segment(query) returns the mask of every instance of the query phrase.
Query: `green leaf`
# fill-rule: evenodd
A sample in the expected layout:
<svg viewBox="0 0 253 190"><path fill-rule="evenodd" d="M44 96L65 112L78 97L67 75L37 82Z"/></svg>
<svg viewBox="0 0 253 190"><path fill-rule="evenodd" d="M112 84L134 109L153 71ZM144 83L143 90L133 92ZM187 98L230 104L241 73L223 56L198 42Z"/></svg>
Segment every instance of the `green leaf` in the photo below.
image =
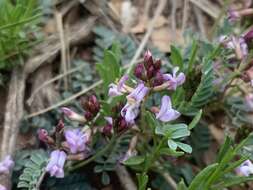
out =
<svg viewBox="0 0 253 190"><path fill-rule="evenodd" d="M102 176L101 180L103 185L108 185L110 182L110 178L107 172L103 172L102 175Z"/></svg>
<svg viewBox="0 0 253 190"><path fill-rule="evenodd" d="M178 157L184 155L184 152L180 151L178 151L165 147L167 148L163 148L160 150L160 154L163 155L171 156Z"/></svg>
<svg viewBox="0 0 253 190"><path fill-rule="evenodd" d="M179 49L172 45L171 46L171 53L170 58L172 62L172 64L178 66L181 70L183 67L183 59L181 53Z"/></svg>
<svg viewBox="0 0 253 190"><path fill-rule="evenodd" d="M177 186L177 190L188 190L187 186L185 185L187 184L185 184L183 179L182 178L180 182Z"/></svg>
<svg viewBox="0 0 253 190"><path fill-rule="evenodd" d="M191 46L190 60L189 58L187 73L190 73L192 70L194 63L194 62L196 58L198 47L197 41L195 40L193 40L192 47Z"/></svg>
<svg viewBox="0 0 253 190"><path fill-rule="evenodd" d="M185 152L190 153L192 153L192 147L189 145L184 143L178 142L176 142L177 146L182 150Z"/></svg>
<svg viewBox="0 0 253 190"><path fill-rule="evenodd" d="M148 175L144 174L137 174L138 186L138 190L146 190L146 188L148 181Z"/></svg>
<svg viewBox="0 0 253 190"><path fill-rule="evenodd" d="M202 110L199 110L199 111L195 116L191 123L188 125L188 129L190 130L194 128L196 126L200 119L202 115Z"/></svg>
<svg viewBox="0 0 253 190"><path fill-rule="evenodd" d="M134 165L138 165L144 162L145 158L144 156L135 156L131 157L125 161L124 160L124 165L128 165L129 166Z"/></svg>
<svg viewBox="0 0 253 190"><path fill-rule="evenodd" d="M218 161L216 162L221 162L221 160L222 160L224 156L227 152L228 151L230 146L232 145L232 141L230 137L226 136L225 142L224 143L220 149L216 160Z"/></svg>
<svg viewBox="0 0 253 190"><path fill-rule="evenodd" d="M204 169L194 178L189 187L188 190L203 190L203 185L204 185L206 181L215 170L217 168L218 164L216 163L208 166Z"/></svg>
<svg viewBox="0 0 253 190"><path fill-rule="evenodd" d="M104 165L96 165L94 168L94 172L96 173L100 173L100 172L104 171Z"/></svg>
<svg viewBox="0 0 253 190"><path fill-rule="evenodd" d="M178 123L180 124L166 124L162 126L161 125L156 127L155 133L159 135L167 136L168 138L175 139L188 136L190 135L190 131L188 129L187 125L182 123Z"/></svg>
<svg viewBox="0 0 253 190"><path fill-rule="evenodd" d="M169 139L167 142L170 149L175 150L177 149L177 143L174 141Z"/></svg>

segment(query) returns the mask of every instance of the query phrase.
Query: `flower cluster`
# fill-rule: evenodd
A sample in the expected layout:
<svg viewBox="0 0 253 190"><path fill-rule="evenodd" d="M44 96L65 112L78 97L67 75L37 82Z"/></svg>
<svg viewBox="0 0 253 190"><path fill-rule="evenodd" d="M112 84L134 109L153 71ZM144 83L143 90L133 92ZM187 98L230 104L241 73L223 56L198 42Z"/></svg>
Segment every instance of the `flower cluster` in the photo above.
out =
<svg viewBox="0 0 253 190"><path fill-rule="evenodd" d="M161 68L162 60L154 60L152 55L149 50L145 52L144 58L144 62L137 65L134 70L134 74L137 79L137 84L135 88L132 88L126 85L127 79L128 81L128 76L124 76L119 80L118 84L113 83L109 85L109 96L119 96L128 93L127 97L126 95L127 102L121 111L121 115L129 125L134 124L136 118L138 117L141 103L149 93L153 91L168 90L175 90L178 86L183 84L185 80L185 75L181 72L178 74L179 67L174 68L172 74L168 73L162 73ZM159 120L166 122L173 120L179 117L180 113L173 109L171 103L169 95L162 98L162 104L159 112L159 109L156 115Z"/></svg>
<svg viewBox="0 0 253 190"><path fill-rule="evenodd" d="M10 155L6 156L3 160L3 161L0 162L0 174L3 173L9 174L8 173L10 172L14 165L14 161L12 159Z"/></svg>

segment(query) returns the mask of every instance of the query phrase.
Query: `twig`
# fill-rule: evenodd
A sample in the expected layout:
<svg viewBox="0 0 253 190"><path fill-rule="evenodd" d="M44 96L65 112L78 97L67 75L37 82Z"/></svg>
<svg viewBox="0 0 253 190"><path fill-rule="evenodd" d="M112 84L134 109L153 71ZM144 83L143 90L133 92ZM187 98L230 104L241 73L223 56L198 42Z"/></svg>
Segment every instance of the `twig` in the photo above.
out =
<svg viewBox="0 0 253 190"><path fill-rule="evenodd" d="M100 80L96 82L87 88L86 88L79 92L71 96L64 100L46 108L34 113L30 114L24 118L27 119L40 115L56 108L64 105L67 103L68 103L73 100L74 100L84 94L92 89L97 87L101 84L103 84L101 83L104 81Z"/></svg>
<svg viewBox="0 0 253 190"><path fill-rule="evenodd" d="M130 175L125 167L121 165L117 165L115 169L115 171L117 175L119 178L121 184L125 190L137 190L137 188Z"/></svg>
<svg viewBox="0 0 253 190"><path fill-rule="evenodd" d="M207 0L191 0L189 1L198 7L204 12L207 13L207 14L215 19L217 19L220 13L220 8L216 6L215 6L210 2Z"/></svg>
<svg viewBox="0 0 253 190"><path fill-rule="evenodd" d="M91 90L97 87L103 83L103 82L104 81L100 80L90 86L75 94L62 101L55 104L47 108L46 108L34 113L32 113L26 116L25 119L27 119L43 114L56 108L64 105L77 98ZM136 63L138 63L142 61L142 59L140 59L135 62ZM124 66L126 67L130 66L128 65Z"/></svg>
<svg viewBox="0 0 253 190"><path fill-rule="evenodd" d="M130 62L129 67L127 71L128 75L130 73L134 65L134 64L141 54L150 36L151 35L154 28L154 26L158 18L161 14L163 10L164 9L166 4L166 0L160 0L158 5L155 11L155 12L154 16L149 25L147 31L140 44L134 56Z"/></svg>
<svg viewBox="0 0 253 190"><path fill-rule="evenodd" d="M64 75L67 71L67 63L66 48L65 39L63 25L62 21L63 22L61 13L57 12L55 12L55 15L57 27L59 33L61 48L61 67ZM67 75L65 75L64 80L64 88L67 92L68 88L68 82Z"/></svg>
<svg viewBox="0 0 253 190"><path fill-rule="evenodd" d="M155 162L157 169L156 171L160 173L164 178L169 185L175 190L177 189L177 184L174 179L173 179L169 173L164 170L163 169L162 164L158 161Z"/></svg>
<svg viewBox="0 0 253 190"><path fill-rule="evenodd" d="M173 41L176 41L176 14L177 4L177 0L172 0L172 8L170 18L171 16L171 22L172 34L173 38L172 36Z"/></svg>
<svg viewBox="0 0 253 190"><path fill-rule="evenodd" d="M66 73L62 74L60 74L43 83L43 84L34 90L30 97L27 101L27 104L30 106L32 103L36 94L42 89L52 83L62 78L66 75L68 75L78 71L81 71L79 70L85 66L86 65L81 65L77 67L67 71Z"/></svg>
<svg viewBox="0 0 253 190"><path fill-rule="evenodd" d="M203 15L201 15L201 12L199 8L195 6L193 6L193 10L197 20L197 24L201 34L203 38L206 38L206 32L204 24Z"/></svg>
<svg viewBox="0 0 253 190"><path fill-rule="evenodd" d="M189 0L184 0L183 16L183 18L181 30L182 36L184 32L187 25L188 14L189 10L188 12L189 6Z"/></svg>

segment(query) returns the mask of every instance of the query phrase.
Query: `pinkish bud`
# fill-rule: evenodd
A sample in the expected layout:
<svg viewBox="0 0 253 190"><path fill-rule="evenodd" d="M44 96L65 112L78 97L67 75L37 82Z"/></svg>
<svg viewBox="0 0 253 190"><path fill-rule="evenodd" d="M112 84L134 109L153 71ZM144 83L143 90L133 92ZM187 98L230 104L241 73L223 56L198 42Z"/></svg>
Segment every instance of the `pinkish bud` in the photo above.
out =
<svg viewBox="0 0 253 190"><path fill-rule="evenodd" d="M38 137L40 141L47 143L48 141L48 134L47 130L43 129L39 129L38 132Z"/></svg>
<svg viewBox="0 0 253 190"><path fill-rule="evenodd" d="M156 72L153 66L150 66L147 70L147 78L150 79L153 77L154 77L154 76Z"/></svg>
<svg viewBox="0 0 253 190"><path fill-rule="evenodd" d="M89 121L93 119L93 114L91 112L87 111L86 111L84 115L84 117L85 117L87 121Z"/></svg>
<svg viewBox="0 0 253 190"><path fill-rule="evenodd" d="M160 70L162 63L160 59L158 60L156 60L154 64L155 71L156 70Z"/></svg>
<svg viewBox="0 0 253 190"><path fill-rule="evenodd" d="M139 64L135 67L134 74L137 78L138 78L142 80L145 80L145 69L143 64Z"/></svg>
<svg viewBox="0 0 253 190"><path fill-rule="evenodd" d="M253 26L243 37L246 42L248 42L252 40L253 38Z"/></svg>
<svg viewBox="0 0 253 190"><path fill-rule="evenodd" d="M161 72L157 72L152 83L153 86L157 86L162 85L164 81L163 74Z"/></svg>
<svg viewBox="0 0 253 190"><path fill-rule="evenodd" d="M154 65L153 64L153 60L151 52L148 50L147 50L144 55L144 65L147 70L150 66Z"/></svg>
<svg viewBox="0 0 253 190"><path fill-rule="evenodd" d="M83 123L86 122L85 118L83 116L78 114L70 109L66 107L62 107L61 110L70 120L81 122Z"/></svg>
<svg viewBox="0 0 253 190"><path fill-rule="evenodd" d="M121 132L127 129L128 127L127 121L122 117L120 117L118 121L118 131Z"/></svg>

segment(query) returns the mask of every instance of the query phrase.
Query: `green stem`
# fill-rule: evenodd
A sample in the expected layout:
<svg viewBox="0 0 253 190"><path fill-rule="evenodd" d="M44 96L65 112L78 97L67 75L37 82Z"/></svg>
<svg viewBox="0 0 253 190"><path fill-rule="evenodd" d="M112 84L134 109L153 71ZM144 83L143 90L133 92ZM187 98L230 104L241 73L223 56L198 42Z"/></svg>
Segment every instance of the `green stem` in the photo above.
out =
<svg viewBox="0 0 253 190"><path fill-rule="evenodd" d="M103 148L100 150L94 155L88 159L85 160L79 163L74 166L70 167L69 170L71 172L77 169L86 165L94 160L98 157L103 155L115 142L116 138L116 136L113 136L109 143Z"/></svg>
<svg viewBox="0 0 253 190"><path fill-rule="evenodd" d="M41 15L42 17L42 14L38 14L34 16L27 19L25 19L21 21L5 25L0 27L0 31L6 29L16 26L30 22L40 17Z"/></svg>

